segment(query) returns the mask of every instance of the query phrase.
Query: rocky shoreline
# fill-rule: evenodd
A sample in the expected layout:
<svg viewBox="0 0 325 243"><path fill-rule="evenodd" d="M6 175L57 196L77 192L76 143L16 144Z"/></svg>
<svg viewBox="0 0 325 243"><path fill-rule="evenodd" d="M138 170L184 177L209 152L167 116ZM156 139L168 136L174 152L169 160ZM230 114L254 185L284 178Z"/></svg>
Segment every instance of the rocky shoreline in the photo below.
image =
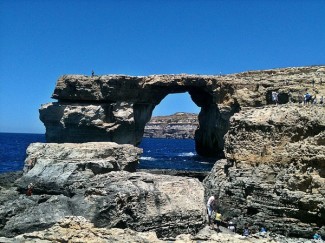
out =
<svg viewBox="0 0 325 243"><path fill-rule="evenodd" d="M101 242L119 241L144 242L161 242L166 241L189 242L310 242L316 231L325 236L325 106L321 104L302 104L288 101L299 101L299 93L309 85L300 82L305 79L317 78L316 86L311 88L318 94L324 94L325 87L318 83L318 79L325 78L325 66L279 69L228 75L221 77L173 75L147 77L107 76L100 78L81 76L65 76L58 81L54 96L60 102L41 106L41 119L46 123L48 143L35 143L28 147L24 171L0 176L0 240L5 242L40 241L76 242L78 237L90 242L89 236ZM222 148L226 158L218 161L202 182L198 178L203 178L196 173L188 174L172 171L136 171L142 150L135 146L138 138L142 137L145 121L149 121L152 106L145 102L148 96L139 94L143 91L152 98L153 104L165 96L167 92L190 92L192 99L202 108L199 117L199 128L195 131L196 149L209 156ZM225 228L221 234L206 228L206 200L210 195L215 195L217 207L224 217L224 221L233 221L237 226L237 234L228 234ZM279 104L273 104L269 95L275 90L279 93ZM240 236L245 224L249 226L252 235L247 238ZM265 238L256 233L264 226L270 232ZM97 105L109 99L111 104Z"/></svg>
<svg viewBox="0 0 325 243"><path fill-rule="evenodd" d="M115 228L128 228L137 232L154 232L158 242L165 239L181 242L194 242L206 224L205 205L205 198L212 194L218 196L217 206L226 218L231 218L238 226L239 234L243 224L248 223L252 232L258 232L262 225L272 232L273 237L267 239L255 236L245 240L238 235L227 237L219 233L211 232L201 241L218 242L235 241L262 242L307 242L317 230L324 235L323 219L325 185L323 172L324 168L325 107L316 106L284 105L245 110L233 117L226 141L226 159L218 161L202 182L195 178L181 176L183 172L167 171L136 172L114 171L119 168L128 168L114 165L122 162L135 163L141 153L137 148L113 143L102 144L105 150L99 152L84 144L67 144L64 151L60 144L33 144L28 148L26 161L37 153L37 159L33 168L28 171L0 175L1 204L0 213L0 233L2 237L33 237L27 234L39 234L68 217L83 217L90 222L94 223L94 227ZM26 196L27 186L30 182L34 183L33 196ZM266 151L252 136L258 138L258 133L264 137L258 142L269 144ZM135 237L140 237L141 233L130 233ZM290 238L304 235L305 239ZM146 242L142 238L134 242ZM106 168L115 168L112 172ZM73 145L74 149L66 149ZM173 175L158 175L164 173ZM120 151L115 148L119 145ZM281 233L284 237L275 233ZM28 236L16 236L22 234Z"/></svg>

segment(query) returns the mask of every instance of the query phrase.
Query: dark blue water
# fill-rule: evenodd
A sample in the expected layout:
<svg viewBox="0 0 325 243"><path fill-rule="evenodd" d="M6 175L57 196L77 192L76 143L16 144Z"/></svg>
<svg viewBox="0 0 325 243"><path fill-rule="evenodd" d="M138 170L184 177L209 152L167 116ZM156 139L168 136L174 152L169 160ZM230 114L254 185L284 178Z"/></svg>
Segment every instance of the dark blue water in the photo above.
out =
<svg viewBox="0 0 325 243"><path fill-rule="evenodd" d="M206 171L211 170L214 163L215 159L209 159L198 156L195 151L194 140L186 139L166 139L144 138L140 146L145 152L141 155L139 168L144 169L168 169L183 170ZM31 134L9 133L0 133L0 173L22 170L26 154L26 149L30 143L39 142L45 142L45 134Z"/></svg>
<svg viewBox="0 0 325 243"><path fill-rule="evenodd" d="M142 142L139 147L143 148L144 152L140 158L140 164L139 168L144 169L170 169L181 170L204 171L210 171L213 166L216 159L206 158L197 155L195 149L195 144L194 140L190 139L171 139L149 138L143 138Z"/></svg>
<svg viewBox="0 0 325 243"><path fill-rule="evenodd" d="M33 134L11 133L0 133L0 173L14 171L22 170L24 162L26 155L26 149L30 143L39 142L45 142L45 134Z"/></svg>

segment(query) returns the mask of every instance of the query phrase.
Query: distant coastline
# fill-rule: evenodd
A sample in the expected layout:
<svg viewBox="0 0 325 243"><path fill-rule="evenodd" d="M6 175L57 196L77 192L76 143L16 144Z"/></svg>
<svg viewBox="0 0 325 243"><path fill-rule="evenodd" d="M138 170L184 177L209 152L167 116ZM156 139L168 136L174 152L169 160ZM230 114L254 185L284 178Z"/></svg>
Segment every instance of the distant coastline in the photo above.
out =
<svg viewBox="0 0 325 243"><path fill-rule="evenodd" d="M144 133L143 137L150 138L159 138L182 139L194 139L195 130L196 130L199 124L198 119L198 114L192 113L180 112L171 115L163 116L158 116L152 117L152 119L146 124Z"/></svg>

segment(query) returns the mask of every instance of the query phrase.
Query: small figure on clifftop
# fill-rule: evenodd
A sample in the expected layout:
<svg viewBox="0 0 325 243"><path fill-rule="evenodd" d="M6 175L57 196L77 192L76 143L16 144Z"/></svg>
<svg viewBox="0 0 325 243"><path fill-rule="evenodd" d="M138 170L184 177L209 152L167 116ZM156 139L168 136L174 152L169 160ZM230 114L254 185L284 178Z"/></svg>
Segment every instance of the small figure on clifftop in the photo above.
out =
<svg viewBox="0 0 325 243"><path fill-rule="evenodd" d="M272 93L272 101L275 102L276 105L278 105L278 93L274 91Z"/></svg>
<svg viewBox="0 0 325 243"><path fill-rule="evenodd" d="M212 230L214 228L213 224L214 222L212 221L214 221L213 217L213 213L215 206L215 198L216 197L212 196L208 199L207 204L208 221L209 225Z"/></svg>
<svg viewBox="0 0 325 243"><path fill-rule="evenodd" d="M91 75L93 78L94 76L95 75L93 69Z"/></svg>
<svg viewBox="0 0 325 243"><path fill-rule="evenodd" d="M312 99L312 95L307 92L306 93L304 96L304 104L309 104L310 103Z"/></svg>
<svg viewBox="0 0 325 243"><path fill-rule="evenodd" d="M289 103L293 103L293 99L291 91L288 91L288 99Z"/></svg>

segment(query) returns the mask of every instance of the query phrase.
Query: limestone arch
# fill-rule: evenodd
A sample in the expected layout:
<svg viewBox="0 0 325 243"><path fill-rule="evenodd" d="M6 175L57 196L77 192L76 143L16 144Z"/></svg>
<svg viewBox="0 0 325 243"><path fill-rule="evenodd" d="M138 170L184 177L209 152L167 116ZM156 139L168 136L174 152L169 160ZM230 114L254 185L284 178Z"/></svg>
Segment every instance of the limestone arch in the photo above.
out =
<svg viewBox="0 0 325 243"><path fill-rule="evenodd" d="M145 124L151 119L153 109L169 94L188 92L193 102L201 109L199 113L199 127L195 134L196 151L199 155L213 157L223 152L224 142L224 136L228 130L230 117L239 110L239 104L234 96L235 88L232 84L221 81L221 77L179 74L181 75L130 76L120 75L87 76L83 75L64 75L58 79L52 98L58 101L41 106L40 117L46 128L46 142L65 143L75 143L108 141L123 144L139 145L143 136Z"/></svg>

